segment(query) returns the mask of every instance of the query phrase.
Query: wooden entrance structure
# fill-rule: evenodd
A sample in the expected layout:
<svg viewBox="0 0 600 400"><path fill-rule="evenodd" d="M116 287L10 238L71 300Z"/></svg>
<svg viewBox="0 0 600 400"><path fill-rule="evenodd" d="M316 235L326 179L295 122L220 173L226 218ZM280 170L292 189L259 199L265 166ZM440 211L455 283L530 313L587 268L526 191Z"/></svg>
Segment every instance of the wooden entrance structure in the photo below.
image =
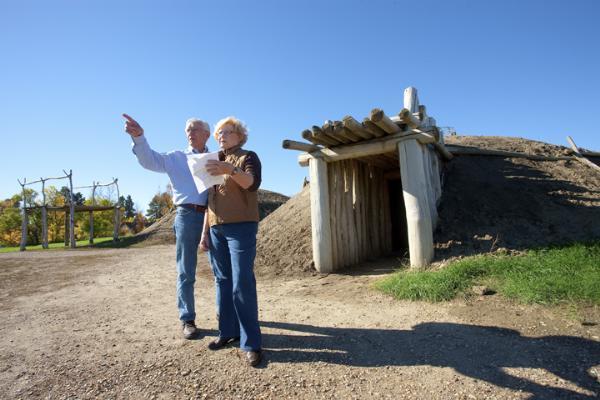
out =
<svg viewBox="0 0 600 400"><path fill-rule="evenodd" d="M89 243L92 244L94 235L93 212L101 211L114 210L114 218L113 241L119 241L120 213L121 210L118 203L119 195L118 179L114 177L112 182L105 184L94 182L92 186L77 187L73 188L72 177L72 169L68 173L63 170L65 176L50 178L41 178L38 181L28 182L25 178L22 183L19 179L18 181L22 188L22 204L21 209L22 223L20 247L20 251L25 251L27 243L28 214L39 208L42 214L42 249L48 249L48 238L47 215L48 211L61 211L65 212L65 247L76 248L74 218L75 212L89 212L90 224L89 239ZM46 203L45 190L45 182L51 180L59 180L61 179L69 179L69 187L70 195L69 204L64 206L48 206ZM99 206L95 205L95 191L97 187L104 186L112 186L113 184L116 188L117 192L117 201L114 206ZM26 206L25 186L32 185L32 184L42 183L42 205L36 205ZM92 188L92 205L74 205L73 189Z"/></svg>
<svg viewBox="0 0 600 400"><path fill-rule="evenodd" d="M433 257L433 233L437 220L437 206L441 197L441 169L443 161L453 157L444 147L443 138L433 118L427 115L425 106L419 104L417 90L410 86L404 92L404 108L395 116L388 117L381 109L374 109L361 123L348 115L341 121L326 121L323 126L316 126L302 132L302 137L310 143L288 140L283 141L283 148L304 151L299 157L300 165L309 167L313 258L317 271L328 273L365 260L390 253L393 246L391 209L404 209L409 254L412 267L428 266ZM402 195L400 201L389 196L389 181L401 179Z"/></svg>

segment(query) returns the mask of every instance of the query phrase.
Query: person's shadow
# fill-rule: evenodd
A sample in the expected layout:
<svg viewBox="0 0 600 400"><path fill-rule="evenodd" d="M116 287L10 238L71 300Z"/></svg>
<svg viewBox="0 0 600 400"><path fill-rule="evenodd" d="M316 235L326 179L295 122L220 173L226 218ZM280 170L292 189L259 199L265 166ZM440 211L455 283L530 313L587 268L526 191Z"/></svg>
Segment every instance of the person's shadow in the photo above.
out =
<svg viewBox="0 0 600 400"><path fill-rule="evenodd" d="M449 323L424 323L414 326L412 330L363 329L322 327L300 324L262 321L260 326L298 332L303 334L263 334L268 362L323 362L362 367L430 365L440 367L450 367L464 375L489 382L498 386L531 393L534 399L554 399L558 398L581 399L597 398L600 383L590 374L589 369L600 364L600 342L569 336L549 336L537 338L522 337L518 331L503 328ZM590 396L567 389L547 386L508 374L501 368L537 368L546 370L595 394Z"/></svg>

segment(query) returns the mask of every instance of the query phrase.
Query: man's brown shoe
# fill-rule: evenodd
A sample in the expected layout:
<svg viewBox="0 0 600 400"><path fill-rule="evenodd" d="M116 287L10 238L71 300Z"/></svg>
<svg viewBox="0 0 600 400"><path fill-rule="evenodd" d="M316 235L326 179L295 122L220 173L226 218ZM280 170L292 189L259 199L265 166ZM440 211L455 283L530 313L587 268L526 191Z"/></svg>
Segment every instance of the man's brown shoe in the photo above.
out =
<svg viewBox="0 0 600 400"><path fill-rule="evenodd" d="M255 367L261 362L262 356L262 352L260 351L247 351L246 354L246 362L247 362L249 366Z"/></svg>
<svg viewBox="0 0 600 400"><path fill-rule="evenodd" d="M183 324L183 334L184 338L190 340L196 338L199 334L200 332L196 326L194 321L184 321Z"/></svg>
<svg viewBox="0 0 600 400"><path fill-rule="evenodd" d="M226 338L218 337L218 338L212 341L208 344L208 348L211 350L217 350L222 348L233 342L237 341L241 338L237 337L231 338Z"/></svg>

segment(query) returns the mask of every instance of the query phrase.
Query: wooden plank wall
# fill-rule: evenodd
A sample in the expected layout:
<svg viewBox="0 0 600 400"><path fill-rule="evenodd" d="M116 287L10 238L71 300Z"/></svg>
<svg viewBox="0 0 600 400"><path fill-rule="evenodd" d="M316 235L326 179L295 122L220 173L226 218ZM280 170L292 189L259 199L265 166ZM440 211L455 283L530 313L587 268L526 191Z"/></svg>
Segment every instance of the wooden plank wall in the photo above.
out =
<svg viewBox="0 0 600 400"><path fill-rule="evenodd" d="M391 228L388 187L382 169L354 160L350 159L328 163L328 173L333 267L334 271L389 253L392 247L391 238Z"/></svg>

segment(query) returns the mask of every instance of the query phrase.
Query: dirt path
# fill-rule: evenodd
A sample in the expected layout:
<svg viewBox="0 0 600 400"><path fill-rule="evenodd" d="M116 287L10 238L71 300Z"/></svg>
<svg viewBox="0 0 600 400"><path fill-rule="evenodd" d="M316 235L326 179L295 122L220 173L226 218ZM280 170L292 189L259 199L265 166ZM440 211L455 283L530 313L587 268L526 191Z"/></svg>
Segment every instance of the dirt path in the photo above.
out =
<svg viewBox="0 0 600 400"><path fill-rule="evenodd" d="M197 341L182 340L175 308L173 246L163 245L145 248L38 252L0 254L0 398L246 398L364 398L455 399L595 398L599 390L600 356L599 311L590 309L579 320L546 308L515 305L492 296L436 305L395 301L371 290L368 285L377 277L375 268L369 273L305 277L291 280L259 278L259 303L266 353L260 369L250 369L240 361L236 347L212 353L205 346L216 333L212 279L205 258L201 257L197 286L198 323L205 335Z"/></svg>

